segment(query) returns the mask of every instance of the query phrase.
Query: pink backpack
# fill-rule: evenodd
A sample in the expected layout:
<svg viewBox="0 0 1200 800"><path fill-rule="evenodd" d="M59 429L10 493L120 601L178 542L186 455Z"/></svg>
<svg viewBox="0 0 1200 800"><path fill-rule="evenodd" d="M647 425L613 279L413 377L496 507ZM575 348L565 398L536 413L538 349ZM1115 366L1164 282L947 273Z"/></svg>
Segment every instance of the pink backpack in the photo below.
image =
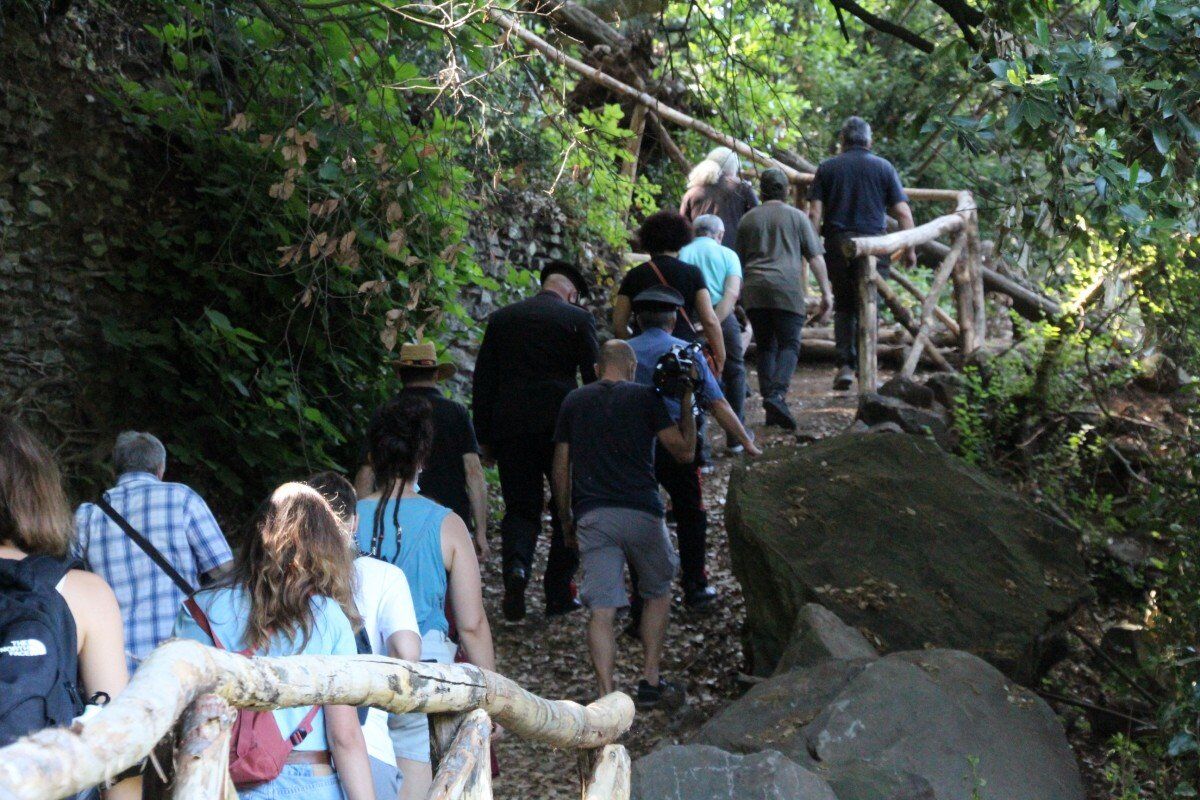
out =
<svg viewBox="0 0 1200 800"><path fill-rule="evenodd" d="M231 779L237 789L248 789L271 781L279 776L289 755L311 733L314 719L321 706L313 706L290 736L284 738L271 711L239 710L232 729L229 768ZM189 613L218 649L227 650L215 634L206 616L195 601L189 597L184 603ZM242 650L240 655L251 656L254 650Z"/></svg>

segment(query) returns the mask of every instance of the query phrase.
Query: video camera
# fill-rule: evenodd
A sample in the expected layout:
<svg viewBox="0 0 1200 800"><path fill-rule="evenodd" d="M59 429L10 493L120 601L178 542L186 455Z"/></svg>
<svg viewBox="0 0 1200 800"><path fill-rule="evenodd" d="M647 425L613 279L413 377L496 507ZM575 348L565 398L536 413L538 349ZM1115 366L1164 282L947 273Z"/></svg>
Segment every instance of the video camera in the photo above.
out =
<svg viewBox="0 0 1200 800"><path fill-rule="evenodd" d="M697 366L703 355L699 342L685 345L676 345L660 357L654 367L653 382L656 391L663 396L679 401L689 389L696 391L699 387L698 371Z"/></svg>

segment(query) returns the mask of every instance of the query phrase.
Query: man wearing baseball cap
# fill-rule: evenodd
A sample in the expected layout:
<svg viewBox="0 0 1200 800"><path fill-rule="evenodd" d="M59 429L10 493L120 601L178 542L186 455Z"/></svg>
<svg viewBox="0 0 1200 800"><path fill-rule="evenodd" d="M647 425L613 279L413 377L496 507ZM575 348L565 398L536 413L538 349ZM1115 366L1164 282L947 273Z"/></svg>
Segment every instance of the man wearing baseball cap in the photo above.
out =
<svg viewBox="0 0 1200 800"><path fill-rule="evenodd" d="M534 296L505 307L491 314L476 362L473 401L474 422L484 456L496 459L506 511L501 525L504 586L503 612L506 619L516 622L526 615L525 589L529 582L545 504L545 482L551 478L555 426L562 400L579 384L594 382L598 345L595 322L590 312L579 306L580 298L588 293L588 284L577 268L563 261L551 261L541 271L541 290ZM573 578L579 559L565 544L556 509L551 509L552 536L544 580L547 615L565 614L579 608Z"/></svg>
<svg viewBox="0 0 1200 800"><path fill-rule="evenodd" d="M694 461L682 463L672 458L657 458L655 464L656 478L669 494L677 527L685 605L694 610L708 610L716 598L716 592L708 583L705 561L706 555L707 514L703 502L701 476L701 437L697 436L698 448ZM641 334L628 340L637 357L636 382L653 386L655 367L661 357L676 347L685 347L688 343L671 335L685 299L678 290L666 285L656 285L642 290L632 299L632 306ZM750 456L762 454L722 393L720 384L709 369L703 356L696 359L700 374L695 407L711 413L726 433L728 442L742 445ZM677 422L681 412L677 402L666 397L668 409ZM639 607L635 598L634 612L635 620Z"/></svg>

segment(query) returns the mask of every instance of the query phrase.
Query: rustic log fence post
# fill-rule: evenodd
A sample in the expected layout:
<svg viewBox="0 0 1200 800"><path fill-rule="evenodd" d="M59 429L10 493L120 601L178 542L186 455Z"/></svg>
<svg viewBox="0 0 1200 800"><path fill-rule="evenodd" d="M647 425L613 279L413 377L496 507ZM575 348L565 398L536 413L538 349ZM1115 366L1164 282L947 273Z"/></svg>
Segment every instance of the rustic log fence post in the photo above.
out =
<svg viewBox="0 0 1200 800"><path fill-rule="evenodd" d="M491 767L489 751L492 722L488 714L480 708L465 715L449 748L441 760L428 795L429 800L492 800Z"/></svg>
<svg viewBox="0 0 1200 800"><path fill-rule="evenodd" d="M579 758L579 770L582 783L582 800L629 800L631 789L631 764L629 756L625 748L619 745L609 745L598 751L583 751Z"/></svg>
<svg viewBox="0 0 1200 800"><path fill-rule="evenodd" d="M237 795L230 781L228 768L230 734L237 712L222 698L214 694L205 694L197 698L188 708L183 717L182 733L175 753L175 774L172 795L173 800L236 800Z"/></svg>
<svg viewBox="0 0 1200 800"><path fill-rule="evenodd" d="M922 350L929 342L926 334L932 323L933 314L947 281L953 273L960 271L963 260L961 257L966 243L965 233L960 233L951 249L936 272L930 288L923 301L917 331L914 335L914 342L905 360L901 373L905 377L912 377L918 364ZM955 296L962 298L961 292Z"/></svg>
<svg viewBox="0 0 1200 800"><path fill-rule="evenodd" d="M868 255L857 260L858 266L856 270L857 292L857 302L859 314L857 336L858 362L857 376L860 394L877 391L877 381L878 308L876 286L877 281L876 256Z"/></svg>

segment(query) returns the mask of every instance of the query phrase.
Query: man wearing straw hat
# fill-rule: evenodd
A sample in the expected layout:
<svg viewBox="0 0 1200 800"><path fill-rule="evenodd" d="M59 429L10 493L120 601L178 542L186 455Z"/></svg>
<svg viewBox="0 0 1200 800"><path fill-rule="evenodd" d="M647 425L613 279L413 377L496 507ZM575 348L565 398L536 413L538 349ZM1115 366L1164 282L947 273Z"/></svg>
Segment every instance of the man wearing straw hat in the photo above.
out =
<svg viewBox="0 0 1200 800"><path fill-rule="evenodd" d="M420 473L418 482L421 494L452 510L472 528L481 562L487 560L490 550L487 535L488 513L486 483L473 424L465 406L446 397L437 385L457 373L454 364L439 360L433 343L407 343L402 345L395 365L403 386L401 394L416 395L427 399L431 406L434 437L430 453ZM369 466L363 466L356 481L360 494L370 493L374 477Z"/></svg>
<svg viewBox="0 0 1200 800"><path fill-rule="evenodd" d="M506 512L501 525L504 584L503 614L508 621L521 620L526 614L525 591L532 574L532 566L545 508L545 486L552 473L555 425L563 399L578 386L577 382L590 383L596 379L595 364L599 348L594 317L578 304L589 288L582 274L569 263L551 260L542 270L540 293L501 309L490 316L475 366L473 402L474 422L485 455L496 458ZM556 509L551 508L551 540L544 578L547 617L580 609L573 580L579 558L566 545Z"/></svg>

